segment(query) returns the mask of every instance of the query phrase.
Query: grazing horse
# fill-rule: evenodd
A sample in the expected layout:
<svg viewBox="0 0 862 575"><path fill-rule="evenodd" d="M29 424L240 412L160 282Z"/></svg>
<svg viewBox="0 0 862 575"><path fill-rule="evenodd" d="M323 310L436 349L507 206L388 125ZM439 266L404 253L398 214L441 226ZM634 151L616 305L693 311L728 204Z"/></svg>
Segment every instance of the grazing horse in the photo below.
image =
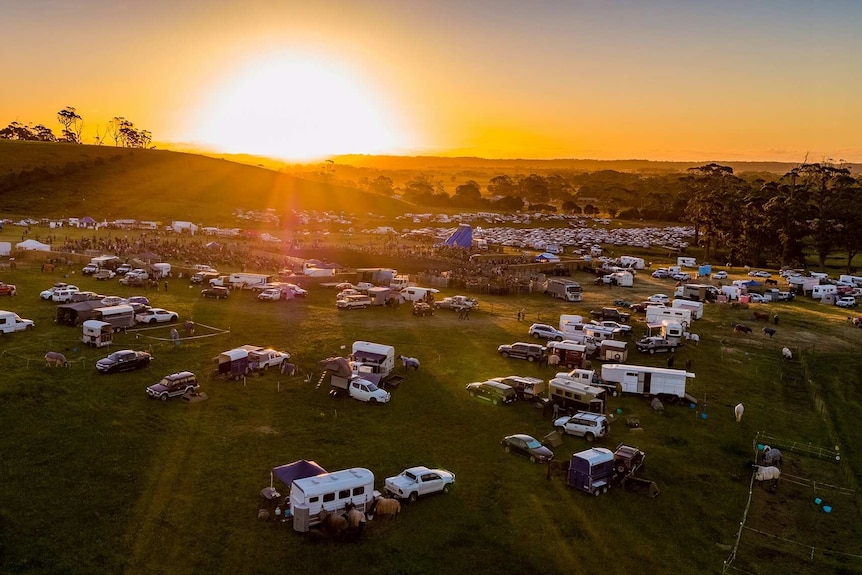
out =
<svg viewBox="0 0 862 575"><path fill-rule="evenodd" d="M348 522L346 518L341 515L325 510L320 511L319 516L322 532L328 536L340 536L348 526Z"/></svg>
<svg viewBox="0 0 862 575"><path fill-rule="evenodd" d="M734 412L736 420L739 424L741 422L744 411L744 406L741 402L734 407Z"/></svg>
<svg viewBox="0 0 862 575"><path fill-rule="evenodd" d="M855 318L847 316L848 323L849 322L856 327L862 328L862 317L857 317Z"/></svg>
<svg viewBox="0 0 862 575"><path fill-rule="evenodd" d="M686 340L693 341L698 346L700 338L699 335L695 333L685 332L685 336Z"/></svg>
<svg viewBox="0 0 862 575"><path fill-rule="evenodd" d="M420 363L418 359L414 357L409 357L401 355L399 358L401 360L403 367L408 371L411 367L417 372L420 366Z"/></svg>
<svg viewBox="0 0 862 575"><path fill-rule="evenodd" d="M763 327L765 328L762 328L762 332L767 335L771 338L775 335L776 331L775 329L767 327Z"/></svg>
<svg viewBox="0 0 862 575"><path fill-rule="evenodd" d="M766 445L763 450L763 465L767 467L772 466L780 466L783 460L782 456L781 451L775 448L771 448L770 446Z"/></svg>
<svg viewBox="0 0 862 575"><path fill-rule="evenodd" d="M184 330L187 336L193 336L195 332L195 324L192 320L188 320L183 323Z"/></svg>
<svg viewBox="0 0 862 575"><path fill-rule="evenodd" d="M774 466L761 466L755 465L755 473L754 480L760 483L767 481L772 481L771 490L773 491L776 489L780 478L781 472L779 468Z"/></svg>
<svg viewBox="0 0 862 575"><path fill-rule="evenodd" d="M753 320L756 321L761 321L769 322L770 316L771 315L767 312L753 312Z"/></svg>
<svg viewBox="0 0 862 575"><path fill-rule="evenodd" d="M751 328L745 325L741 324L735 324L733 328L734 329L734 333L743 334L747 334L752 332Z"/></svg>
<svg viewBox="0 0 862 575"><path fill-rule="evenodd" d="M293 376L298 374L298 368L295 364L285 361L281 362L280 373L288 376Z"/></svg>
<svg viewBox="0 0 862 575"><path fill-rule="evenodd" d="M773 279L766 279L765 282L766 285L773 285L777 286L778 285L778 281Z"/></svg>
<svg viewBox="0 0 862 575"><path fill-rule="evenodd" d="M372 509L372 512L380 515L381 516L391 516L395 517L401 512L401 504L398 499L390 498L380 497L375 499Z"/></svg>
<svg viewBox="0 0 862 575"><path fill-rule="evenodd" d="M789 348L785 347L782 350L782 354L785 360L792 360L793 356L792 352Z"/></svg>
<svg viewBox="0 0 862 575"><path fill-rule="evenodd" d="M68 367L69 363L63 354L56 352L51 351L46 353L45 357L46 365L56 367Z"/></svg>

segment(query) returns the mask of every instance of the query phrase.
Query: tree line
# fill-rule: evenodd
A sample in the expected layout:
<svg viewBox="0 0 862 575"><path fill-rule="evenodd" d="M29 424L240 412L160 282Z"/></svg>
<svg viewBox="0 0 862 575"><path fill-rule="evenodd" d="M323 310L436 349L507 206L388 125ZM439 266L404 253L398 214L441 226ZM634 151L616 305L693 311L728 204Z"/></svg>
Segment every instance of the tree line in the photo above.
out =
<svg viewBox="0 0 862 575"><path fill-rule="evenodd" d="M68 106L57 112L57 119L62 128L60 135L56 135L51 128L42 124L24 124L14 121L0 131L0 139L51 142L84 143L82 137L85 121L73 106ZM95 131L94 143L101 146L111 140L116 147L148 149L152 147L152 135L150 131L137 128L134 123L121 116L114 116L105 126L97 125Z"/></svg>

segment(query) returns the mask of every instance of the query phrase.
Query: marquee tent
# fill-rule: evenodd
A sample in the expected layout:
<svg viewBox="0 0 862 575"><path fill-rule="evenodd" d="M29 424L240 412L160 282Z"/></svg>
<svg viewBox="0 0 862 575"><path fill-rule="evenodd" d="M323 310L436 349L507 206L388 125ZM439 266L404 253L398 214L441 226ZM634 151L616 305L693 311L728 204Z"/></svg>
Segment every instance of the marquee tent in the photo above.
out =
<svg viewBox="0 0 862 575"><path fill-rule="evenodd" d="M25 250L50 251L50 246L48 245L32 239L29 239L22 242L16 244L16 249Z"/></svg>
<svg viewBox="0 0 862 575"><path fill-rule="evenodd" d="M460 224L457 230L450 235L445 241L444 244L450 246L455 246L468 249L472 247L472 227L468 224Z"/></svg>

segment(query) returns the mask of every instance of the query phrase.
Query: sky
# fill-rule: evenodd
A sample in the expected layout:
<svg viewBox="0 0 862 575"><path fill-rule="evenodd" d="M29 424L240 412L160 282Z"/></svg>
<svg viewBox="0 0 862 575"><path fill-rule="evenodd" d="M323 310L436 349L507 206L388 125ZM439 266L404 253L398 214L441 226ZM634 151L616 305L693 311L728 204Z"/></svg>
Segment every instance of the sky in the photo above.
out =
<svg viewBox="0 0 862 575"><path fill-rule="evenodd" d="M198 147L226 153L246 153L298 160L348 153L536 158L640 159L691 161L733 160L862 162L862 35L862 2L561 0L362 0L344 1L206 0L0 0L0 72L5 80L0 95L0 128L13 121L46 125L60 131L55 112L72 105L85 121L84 141L89 143L111 118L118 115L151 132L159 147Z"/></svg>

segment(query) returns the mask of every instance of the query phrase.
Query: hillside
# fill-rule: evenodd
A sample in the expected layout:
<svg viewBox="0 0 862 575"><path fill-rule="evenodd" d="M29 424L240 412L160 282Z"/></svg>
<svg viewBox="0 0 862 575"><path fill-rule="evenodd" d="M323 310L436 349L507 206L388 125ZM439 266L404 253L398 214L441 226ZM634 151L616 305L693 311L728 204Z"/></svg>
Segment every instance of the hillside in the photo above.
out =
<svg viewBox="0 0 862 575"><path fill-rule="evenodd" d="M54 217L91 216L96 218L189 219L215 225L231 223L230 213L236 208L261 210L272 208L278 211L308 209L343 211L359 213L398 214L409 210L409 205L391 198L346 187L305 180L259 167L191 154L158 150L137 150L112 147L0 140L0 202L5 212Z"/></svg>

